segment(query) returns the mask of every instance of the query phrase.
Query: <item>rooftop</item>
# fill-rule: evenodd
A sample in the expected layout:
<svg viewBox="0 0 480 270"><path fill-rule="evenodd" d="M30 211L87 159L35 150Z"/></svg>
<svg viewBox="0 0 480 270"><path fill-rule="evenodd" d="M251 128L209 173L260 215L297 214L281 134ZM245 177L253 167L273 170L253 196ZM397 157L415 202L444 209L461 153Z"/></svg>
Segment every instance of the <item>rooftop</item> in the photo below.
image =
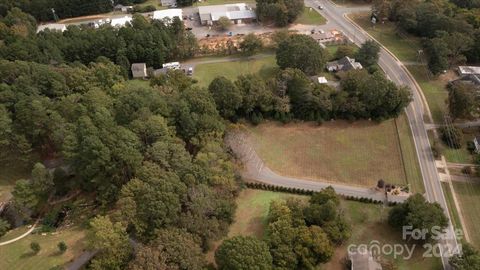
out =
<svg viewBox="0 0 480 270"><path fill-rule="evenodd" d="M255 12L244 3L237 3L235 4L218 5L206 6L202 6L198 7L199 12L201 20L203 21L207 20L216 21L221 17L226 17L232 20L250 18L256 18Z"/></svg>
<svg viewBox="0 0 480 270"><path fill-rule="evenodd" d="M476 66L459 66L458 69L460 74L465 75L469 74L473 74L480 75L480 67Z"/></svg>
<svg viewBox="0 0 480 270"><path fill-rule="evenodd" d="M173 17L179 17L181 21L182 19L183 14L182 9L166 9L164 10L158 10L153 12L153 19L161 20L167 18L173 19Z"/></svg>
<svg viewBox="0 0 480 270"><path fill-rule="evenodd" d="M37 33L38 33L47 29L54 31L62 31L60 32L66 31L66 26L67 25L63 24L51 23L53 24L49 24L39 25L37 29Z"/></svg>
<svg viewBox="0 0 480 270"><path fill-rule="evenodd" d="M122 27L126 25L126 23L128 23L132 21L132 16L123 16L125 17L113 18L111 20L111 25L114 27Z"/></svg>

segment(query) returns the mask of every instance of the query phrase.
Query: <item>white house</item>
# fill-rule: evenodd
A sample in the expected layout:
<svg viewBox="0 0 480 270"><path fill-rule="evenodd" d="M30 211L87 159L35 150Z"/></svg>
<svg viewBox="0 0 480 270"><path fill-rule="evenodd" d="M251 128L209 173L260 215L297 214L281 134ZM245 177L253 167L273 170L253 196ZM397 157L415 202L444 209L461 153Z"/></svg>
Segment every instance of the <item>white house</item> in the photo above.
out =
<svg viewBox="0 0 480 270"><path fill-rule="evenodd" d="M200 19L202 25L211 25L218 21L222 17L226 17L236 24L239 24L252 21L256 19L256 15L255 11L244 3L238 3L234 4L217 5L205 6L201 6L198 8Z"/></svg>
<svg viewBox="0 0 480 270"><path fill-rule="evenodd" d="M475 151L476 153L480 153L480 136L476 136L473 141L475 146Z"/></svg>
<svg viewBox="0 0 480 270"><path fill-rule="evenodd" d="M145 78L148 76L147 71L146 63L135 63L131 65L131 69L133 78Z"/></svg>
<svg viewBox="0 0 480 270"><path fill-rule="evenodd" d="M47 29L51 30L52 31L58 31L63 32L67 30L66 25L64 24L53 23L51 24L45 24L38 26L37 31L37 33L41 32Z"/></svg>
<svg viewBox="0 0 480 270"><path fill-rule="evenodd" d="M153 12L153 19L160 20L168 19L173 20L174 17L178 17L181 21L182 20L183 14L182 9L167 9L165 10L158 10Z"/></svg>
<svg viewBox="0 0 480 270"><path fill-rule="evenodd" d="M110 24L114 27L124 27L126 24L131 22L132 20L132 16L126 16L122 17L112 18Z"/></svg>

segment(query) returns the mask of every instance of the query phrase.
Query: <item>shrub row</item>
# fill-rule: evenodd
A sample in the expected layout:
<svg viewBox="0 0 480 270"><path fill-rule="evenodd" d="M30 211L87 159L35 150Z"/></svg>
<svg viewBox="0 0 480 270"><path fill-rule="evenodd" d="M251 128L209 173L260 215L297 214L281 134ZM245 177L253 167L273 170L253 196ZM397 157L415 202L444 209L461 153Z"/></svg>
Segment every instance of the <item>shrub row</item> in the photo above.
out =
<svg viewBox="0 0 480 270"><path fill-rule="evenodd" d="M251 182L245 182L245 186L252 189L256 189L288 193L292 194L307 195L312 195L315 191L297 188L286 187L266 184L265 183ZM364 203L381 204L384 202L382 201L369 198L350 196L338 195L347 200L362 202ZM389 202L389 205L394 205L397 203Z"/></svg>

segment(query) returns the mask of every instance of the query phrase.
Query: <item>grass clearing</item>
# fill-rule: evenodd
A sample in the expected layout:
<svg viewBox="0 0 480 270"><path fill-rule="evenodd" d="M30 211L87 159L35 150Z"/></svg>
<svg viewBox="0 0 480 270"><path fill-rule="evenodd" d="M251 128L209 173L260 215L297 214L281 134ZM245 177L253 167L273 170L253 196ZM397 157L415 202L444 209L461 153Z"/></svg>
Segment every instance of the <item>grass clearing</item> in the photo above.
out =
<svg viewBox="0 0 480 270"><path fill-rule="evenodd" d="M304 7L304 11L303 12L295 21L295 23L299 24L312 25L322 25L326 23L326 19L322 16L315 10L311 8L307 7Z"/></svg>
<svg viewBox="0 0 480 270"><path fill-rule="evenodd" d="M67 263L77 256L81 254L85 246L84 242L85 232L77 228L68 228L70 229L61 230L56 234L50 234L44 235L36 234L32 234L20 240L8 245L0 247L0 269L11 269L26 270L30 269L43 270L48 270L57 265L61 266ZM36 255L31 254L30 244L33 240L40 244L41 248L40 252ZM62 241L64 241L68 247L67 251L63 254L59 254L57 244Z"/></svg>
<svg viewBox="0 0 480 270"><path fill-rule="evenodd" d="M447 204L451 218L453 226L456 229L462 229L462 226L460 221L459 214L456 207L453 198L452 191L448 183L444 182L441 182L442 186L445 196Z"/></svg>
<svg viewBox="0 0 480 270"><path fill-rule="evenodd" d="M247 59L239 61L224 62L214 63L200 64L195 67L194 78L198 80L200 86L208 86L213 79L218 76L224 76L231 80L235 80L239 75L254 74L259 73L263 77L271 77L277 70L276 60L274 55L259 59Z"/></svg>
<svg viewBox="0 0 480 270"><path fill-rule="evenodd" d="M359 186L374 186L380 178L390 183L401 185L407 185L405 173L402 162L397 132L394 120L390 120L379 123L364 121L359 121L351 123L344 121L327 122L320 126L312 123L292 124L283 125L279 123L268 122L255 127L250 128L253 143L259 155L271 169L283 175L302 178L322 180Z"/></svg>
<svg viewBox="0 0 480 270"><path fill-rule="evenodd" d="M480 206L478 202L480 198L480 184L471 182L453 182L455 193L459 201L460 207L462 207L462 211L465 222L466 229L467 229L472 242L478 249L480 246Z"/></svg>
<svg viewBox="0 0 480 270"><path fill-rule="evenodd" d="M378 24L372 25L370 19L370 13L356 13L350 17L360 26L379 42L383 44L386 47L402 61L407 62L414 62L419 61L417 53L422 47L418 38L404 34L400 35L396 29L395 23L387 22L383 24Z"/></svg>
<svg viewBox="0 0 480 270"><path fill-rule="evenodd" d="M39 161L39 157L36 153L32 153L23 159L19 159L19 157L11 156L7 159L3 160L0 164L0 202L6 200L10 197L10 193L14 186L16 181L20 179L26 179L30 178L31 171L35 162Z"/></svg>

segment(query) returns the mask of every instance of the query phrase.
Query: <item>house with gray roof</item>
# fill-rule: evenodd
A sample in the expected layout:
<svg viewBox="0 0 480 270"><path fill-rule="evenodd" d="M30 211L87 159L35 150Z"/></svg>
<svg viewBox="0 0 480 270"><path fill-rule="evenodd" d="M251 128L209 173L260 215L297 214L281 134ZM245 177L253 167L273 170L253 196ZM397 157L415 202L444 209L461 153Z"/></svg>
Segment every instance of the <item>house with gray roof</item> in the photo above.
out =
<svg viewBox="0 0 480 270"><path fill-rule="evenodd" d="M362 69L363 67L360 63L355 61L355 59L346 56L338 60L330 62L327 63L326 68L329 72L349 71L352 70Z"/></svg>

